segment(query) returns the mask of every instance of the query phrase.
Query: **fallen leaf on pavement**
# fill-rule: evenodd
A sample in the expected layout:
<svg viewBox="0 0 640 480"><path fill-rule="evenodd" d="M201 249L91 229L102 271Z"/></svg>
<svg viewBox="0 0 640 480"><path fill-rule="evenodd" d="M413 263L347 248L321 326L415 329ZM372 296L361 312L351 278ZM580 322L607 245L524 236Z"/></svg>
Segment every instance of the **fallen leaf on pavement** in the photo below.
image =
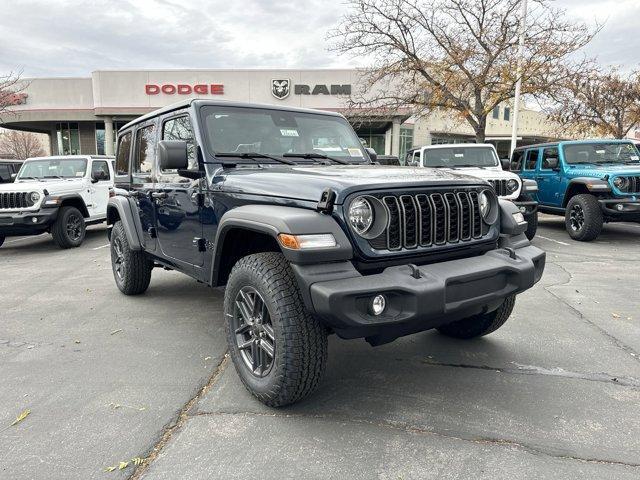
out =
<svg viewBox="0 0 640 480"><path fill-rule="evenodd" d="M110 466L106 468L103 470L106 472L112 472L118 468L114 466Z"/></svg>
<svg viewBox="0 0 640 480"><path fill-rule="evenodd" d="M23 420L31 413L29 409L26 409L17 417L11 425L12 426L16 425L17 424Z"/></svg>
<svg viewBox="0 0 640 480"><path fill-rule="evenodd" d="M121 461L118 466L118 469L121 470L125 469L129 464L129 462L127 462Z"/></svg>
<svg viewBox="0 0 640 480"><path fill-rule="evenodd" d="M110 335L114 335L115 334L123 331L123 329L117 329L113 331L110 334Z"/></svg>
<svg viewBox="0 0 640 480"><path fill-rule="evenodd" d="M615 318L620 318L620 315L616 313L612 313L612 317Z"/></svg>
<svg viewBox="0 0 640 480"><path fill-rule="evenodd" d="M130 461L136 466L138 466L143 463L143 459L139 457L135 457Z"/></svg>

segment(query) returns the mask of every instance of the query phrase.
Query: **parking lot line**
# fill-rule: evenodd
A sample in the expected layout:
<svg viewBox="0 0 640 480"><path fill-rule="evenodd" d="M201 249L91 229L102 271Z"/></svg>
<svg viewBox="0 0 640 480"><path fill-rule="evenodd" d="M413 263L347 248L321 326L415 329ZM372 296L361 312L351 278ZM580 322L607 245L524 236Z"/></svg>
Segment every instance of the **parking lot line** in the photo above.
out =
<svg viewBox="0 0 640 480"><path fill-rule="evenodd" d="M560 241L550 238L540 235L536 235L537 238L539 238L557 243L562 245L569 246L570 246L570 244L565 242Z"/></svg>
<svg viewBox="0 0 640 480"><path fill-rule="evenodd" d="M28 239L33 238L35 238L35 236L25 236L27 237L22 237L15 239L9 240L5 242L6 244L11 243L12 243Z"/></svg>
<svg viewBox="0 0 640 480"><path fill-rule="evenodd" d="M110 243L103 245L98 247L92 248L92 250L96 250L108 247L110 246Z"/></svg>

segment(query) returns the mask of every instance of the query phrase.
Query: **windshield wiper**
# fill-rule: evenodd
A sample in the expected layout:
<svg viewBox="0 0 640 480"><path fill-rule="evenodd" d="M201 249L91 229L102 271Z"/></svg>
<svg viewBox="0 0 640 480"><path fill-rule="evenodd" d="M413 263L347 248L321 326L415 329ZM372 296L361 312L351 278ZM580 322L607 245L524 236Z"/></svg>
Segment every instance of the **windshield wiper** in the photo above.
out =
<svg viewBox="0 0 640 480"><path fill-rule="evenodd" d="M285 153L282 157L295 157L307 159L324 159L328 160L333 161L339 164L348 165L350 164L350 162L323 154L314 152L310 152L306 153Z"/></svg>
<svg viewBox="0 0 640 480"><path fill-rule="evenodd" d="M235 157L245 159L256 159L261 158L270 159L282 163L289 165L296 165L296 163L282 158L261 153L253 152L245 152L239 153L227 152L222 153L215 153L215 157Z"/></svg>

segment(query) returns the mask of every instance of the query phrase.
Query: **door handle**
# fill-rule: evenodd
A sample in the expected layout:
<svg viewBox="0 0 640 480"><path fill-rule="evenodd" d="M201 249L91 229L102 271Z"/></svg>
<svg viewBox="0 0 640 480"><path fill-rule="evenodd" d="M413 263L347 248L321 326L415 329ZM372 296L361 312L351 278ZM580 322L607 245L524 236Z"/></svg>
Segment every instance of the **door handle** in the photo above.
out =
<svg viewBox="0 0 640 480"><path fill-rule="evenodd" d="M150 196L154 199L164 199L168 196L166 192L152 192Z"/></svg>

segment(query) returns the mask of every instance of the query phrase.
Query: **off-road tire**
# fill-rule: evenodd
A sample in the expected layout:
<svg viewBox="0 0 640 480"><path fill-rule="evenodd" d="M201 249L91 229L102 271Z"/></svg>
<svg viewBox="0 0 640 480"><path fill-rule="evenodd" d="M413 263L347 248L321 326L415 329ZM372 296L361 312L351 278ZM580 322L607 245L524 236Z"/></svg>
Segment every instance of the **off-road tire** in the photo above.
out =
<svg viewBox="0 0 640 480"><path fill-rule="evenodd" d="M130 248L125 231L124 226L119 219L113 226L111 237L111 245L110 245L112 269L116 284L122 293L126 295L136 295L144 293L147 289L150 283L153 264L143 251L135 251ZM121 270L118 274L118 266L121 265Z"/></svg>
<svg viewBox="0 0 640 480"><path fill-rule="evenodd" d="M4 236L0 236L0 247L2 246L5 240L5 237Z"/></svg>
<svg viewBox="0 0 640 480"><path fill-rule="evenodd" d="M324 373L327 359L327 333L325 328L306 310L292 270L282 253L267 252L250 255L242 258L233 267L226 287L224 303L227 337L230 355L240 378L248 391L267 406L278 407L296 402L306 397L316 390ZM234 327L234 308L238 294L243 287L251 287L259 293L267 308L275 339L272 365L266 376L258 377L249 368L241 356Z"/></svg>
<svg viewBox="0 0 640 480"><path fill-rule="evenodd" d="M538 215L537 210L531 214L525 217L528 224L525 234L528 239L531 240L534 238L537 231L538 223Z"/></svg>
<svg viewBox="0 0 640 480"><path fill-rule="evenodd" d="M565 212L565 226L567 231L572 239L580 241L591 241L597 238L601 232L603 224L603 215L598 201L593 195L587 194L579 194L571 198L568 203ZM579 208L583 211L584 221L582 227L577 230L572 229L571 214L575 206Z"/></svg>
<svg viewBox="0 0 640 480"><path fill-rule="evenodd" d="M78 209L72 206L65 206L60 208L56 219L51 228L51 233L54 241L61 249L66 249L79 247L84 241L86 234L86 225L84 221L84 217ZM74 236L69 230L72 222L78 223L78 235Z"/></svg>
<svg viewBox="0 0 640 480"><path fill-rule="evenodd" d="M515 304L516 295L513 295L506 298L498 309L489 313L477 315L460 320L456 322L438 327L438 331L447 336L463 339L469 339L490 334L502 326L507 320L511 314Z"/></svg>

